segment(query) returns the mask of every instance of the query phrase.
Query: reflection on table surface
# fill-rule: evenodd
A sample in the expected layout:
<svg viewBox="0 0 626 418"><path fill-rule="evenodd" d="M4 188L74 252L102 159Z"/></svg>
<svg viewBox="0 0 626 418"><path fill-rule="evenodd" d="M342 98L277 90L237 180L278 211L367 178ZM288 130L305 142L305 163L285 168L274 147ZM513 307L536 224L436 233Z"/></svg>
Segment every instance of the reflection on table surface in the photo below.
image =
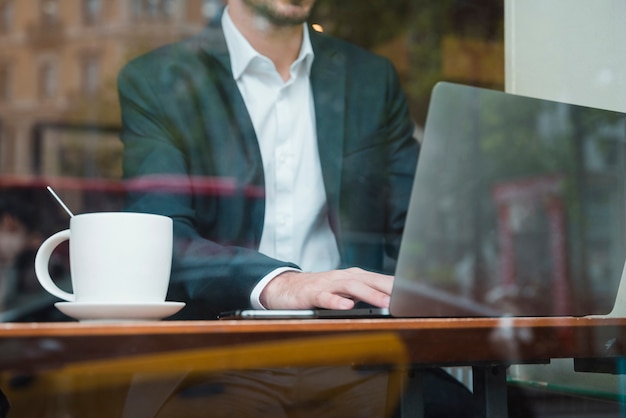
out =
<svg viewBox="0 0 626 418"><path fill-rule="evenodd" d="M108 323L0 323L0 384L12 403L14 416L56 416L61 412L79 416L123 416L121 411L138 408L137 400L166 399L183 380L228 371L280 367L350 366L367 368L382 367L401 375L410 366L420 367L466 365L488 367L530 362L545 363L554 358L617 358L625 353L626 319L612 318L511 318L308 320L218 321ZM399 377L389 390L398 398L403 384Z"/></svg>
<svg viewBox="0 0 626 418"><path fill-rule="evenodd" d="M126 417L151 416L168 400L174 403L177 416L193 416L198 413L196 395L190 399L184 394L177 396L171 394L183 390L184 382L205 381L220 373L283 367L296 368L323 366L386 367L393 373L400 373L408 363L406 350L400 339L392 333L379 332L351 335L335 335L240 343L206 348L181 349L143 354L134 354L132 343L124 347L125 354L118 357L115 346L104 344L114 358L73 362L72 353L66 353L68 363L62 366L30 372L7 371L1 374L0 382L12 404L12 413L16 416L95 416L122 416ZM63 341L51 339L42 339L43 349L54 350L62 349ZM399 399L400 389L398 385L388 389L390 399Z"/></svg>
<svg viewBox="0 0 626 418"><path fill-rule="evenodd" d="M0 323L0 370L61 366L67 363L200 348L207 349L243 346L247 344L292 341L305 338L336 337L361 337L374 334L389 333L406 347L408 360L414 363L433 364L452 364L472 362L506 361L511 362L555 358L616 356L622 354L624 344L620 344L626 331L626 319L617 318L575 317L507 318L382 319L218 321L178 321L110 323ZM607 341L613 341L607 349Z"/></svg>

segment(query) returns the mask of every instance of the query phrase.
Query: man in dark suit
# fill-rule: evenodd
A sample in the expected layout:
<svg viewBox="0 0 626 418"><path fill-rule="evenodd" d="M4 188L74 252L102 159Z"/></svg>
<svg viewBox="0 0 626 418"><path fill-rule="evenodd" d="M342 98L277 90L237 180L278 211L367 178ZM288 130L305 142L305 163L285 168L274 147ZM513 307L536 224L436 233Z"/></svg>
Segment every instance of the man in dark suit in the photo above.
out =
<svg viewBox="0 0 626 418"><path fill-rule="evenodd" d="M130 62L118 76L123 123L124 171L129 187L129 210L162 214L173 217L176 241L169 298L188 302L179 318L208 319L225 310L248 308L285 309L311 308L350 309L358 302L387 308L394 277L382 273L384 255L396 256L403 228L418 152L407 104L391 62L352 45L309 30L304 24L316 0L230 0L219 28L210 28L195 38L158 49ZM316 370L289 372L282 370L231 378L221 376L210 385L224 398L249 400L269 385L291 391L296 380L320 381ZM343 388L358 387L362 405L386 394L378 379L386 374L379 371L364 374L350 371ZM437 374L434 378L445 395L460 389ZM334 377L322 378L325 383L302 391L315 398L318 389L327 390ZM222 393L223 387L252 387L251 392ZM348 395L347 410L355 407L353 391L345 389ZM265 399L259 407L250 415L262 415ZM443 410L451 403L444 395ZM247 403L232 401L240 408ZM464 416L458 411L449 416Z"/></svg>
<svg viewBox="0 0 626 418"><path fill-rule="evenodd" d="M265 184L266 172L254 126L232 70L230 55L221 29L207 31L193 39L159 49L130 63L120 74L119 85L123 119L124 173L140 189L152 179L168 176L170 185L176 180L175 190L130 193L129 210L162 213L174 219L177 248L172 278L174 291L178 290L190 306L184 309L188 317L210 318L225 310L250 307L250 293L263 277L281 268L299 269L299 260L277 258L258 251L267 218ZM404 97L392 66L388 61L351 45L311 31L310 42L314 56L310 70L310 83L314 105L314 125L325 200L314 217L325 217L338 250L335 265L313 265L309 271L289 271L279 275L267 285L261 297L269 308L351 308L357 299L378 306L386 306L392 283L391 277L345 267L358 267L369 271L381 272L385 250L393 257L397 252L416 163L418 144L412 137L413 127ZM303 37L303 25L283 26L271 42L277 71L285 73L299 52ZM229 8L235 22L248 6L245 1L230 1ZM227 187L203 192L203 180L220 178ZM302 9L305 18L314 1L301 1L293 10ZM322 268L329 273L308 273ZM262 29L257 37L266 39Z"/></svg>

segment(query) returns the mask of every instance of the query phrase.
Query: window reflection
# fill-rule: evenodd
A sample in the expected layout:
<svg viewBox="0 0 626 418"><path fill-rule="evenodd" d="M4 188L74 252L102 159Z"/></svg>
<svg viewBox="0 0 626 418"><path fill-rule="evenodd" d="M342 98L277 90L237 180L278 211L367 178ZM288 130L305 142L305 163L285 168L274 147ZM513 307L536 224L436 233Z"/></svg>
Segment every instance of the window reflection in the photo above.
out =
<svg viewBox="0 0 626 418"><path fill-rule="evenodd" d="M13 0L0 0L0 33L7 32L11 29L12 25L13 15Z"/></svg>
<svg viewBox="0 0 626 418"><path fill-rule="evenodd" d="M99 57L93 54L86 54L81 61L81 90L84 95L92 95L96 93L99 87L100 79L100 61Z"/></svg>
<svg viewBox="0 0 626 418"><path fill-rule="evenodd" d="M41 188L51 178L65 186L58 189L76 211L118 210L121 199L115 192L121 172L120 147L116 130L120 124L116 90L116 73L128 60L147 50L197 34L209 24L217 24L223 0L62 0L0 0L0 202L15 199L19 210L0 208L12 216L0 217L0 241L10 244L1 267L12 266L0 272L0 312L15 308L28 308L16 320L58 320L56 309L41 312L31 298L44 294L32 278L32 254L35 244L24 245L24 235L36 240L66 226L67 220ZM399 72L419 132L425 122L430 92L436 81L446 80L503 90L504 82L503 0L442 0L434 1L396 0L319 0L312 23L323 25L324 31L390 58ZM575 243L585 242L589 249L574 258L572 268L600 300L611 297L608 277L618 277L626 250L624 227L624 176L626 153L623 142L613 140L625 126L607 122L606 131L586 131L579 150L587 187L581 191L585 205L579 212L588 220ZM431 268L432 275L496 274L497 256L494 250L498 235L485 236L482 252L465 256L461 247L471 241L474 228L484 224L472 222L465 186L432 215L444 262ZM511 208L509 222L513 230L512 239L520 248L527 242L529 250L511 253L511 258L519 268L520 283L547 286L539 279L552 269L553 259L543 256L543 265L526 262L532 255L544 255L550 248L546 227L550 219L543 206L519 205ZM496 141L490 145L511 150L509 157L495 159L481 168L494 170L532 159L531 135L523 132L517 137ZM562 134L561 128L585 130L574 114L552 114L545 120L534 114L527 129L536 128L545 137ZM58 260L59 277L67 278L66 260ZM476 177L476 166L468 166L468 180ZM116 33L103 30L105 23L116 26ZM10 243L23 245L19 253ZM9 283L8 276L24 278Z"/></svg>
<svg viewBox="0 0 626 418"><path fill-rule="evenodd" d="M11 83L10 64L5 62L0 62L0 103L9 101L10 97Z"/></svg>
<svg viewBox="0 0 626 418"><path fill-rule="evenodd" d="M165 19L170 18L174 15L177 2L173 0L133 0L132 7L133 16L138 19Z"/></svg>
<svg viewBox="0 0 626 418"><path fill-rule="evenodd" d="M58 0L41 0L40 5L40 12L41 22L43 26L52 26L58 23L58 11L59 5Z"/></svg>
<svg viewBox="0 0 626 418"><path fill-rule="evenodd" d="M84 0L66 3L55 0L34 0L30 3L11 0L0 0L0 16L13 31L24 31L26 36L14 38L0 32L0 110L0 120L5 127L2 139L1 173L20 178L47 174L84 181L85 173L120 173L119 149L87 146L91 139L83 132L42 141L36 137L43 122L67 126L89 126L96 130L120 127L119 110L116 91L117 71L131 58L150 49L198 34L207 24L216 25L225 0L190 0L184 3L172 0L122 0L106 3L101 0ZM406 0L390 2L364 2L360 0L320 0L311 22L321 25L326 33L348 40L390 58L397 68L411 105L418 132L423 125L430 91L435 81L446 79L502 89L503 72L502 9L499 1L487 0L468 8L465 2L446 1L424 4ZM72 192L76 211L83 209L85 189ZM120 30L113 33L94 30L106 24L117 24ZM107 8L107 23L102 20L105 4ZM106 177L113 181L119 178L118 174ZM137 25L137 21L157 24ZM9 131L7 121L15 121ZM33 17L32 4L38 5ZM51 150L49 143L60 144Z"/></svg>
<svg viewBox="0 0 626 418"><path fill-rule="evenodd" d="M84 23L89 25L93 24L97 22L100 16L101 8L102 7L101 0L83 0L82 4L83 14L83 19Z"/></svg>
<svg viewBox="0 0 626 418"><path fill-rule="evenodd" d="M626 240L613 230L623 222L626 160L626 118L619 113L509 95L483 90L479 93L468 89L462 94L443 85L437 106L431 107L426 131L430 142L423 147L416 180L422 199L416 203L420 218L406 224L417 238L411 245L417 276L424 282L512 312L526 309L545 315L563 315L574 312L578 315L609 313L612 307L622 269Z"/></svg>
<svg viewBox="0 0 626 418"><path fill-rule="evenodd" d="M57 88L57 76L56 65L50 61L46 61L41 64L39 68L38 82L39 88L39 97L43 99L47 99L51 98L55 95Z"/></svg>
<svg viewBox="0 0 626 418"><path fill-rule="evenodd" d="M44 139L38 137L42 123L76 127L89 127L95 132L118 128L120 123L116 84L117 71L131 58L148 50L192 36L217 23L225 0L190 0L184 3L172 0L122 0L111 2L92 0L65 2L54 0L0 0L0 24L12 32L0 32L0 124L3 128L0 161L3 178L16 177L31 187L40 187L39 176L49 175L79 181L80 187L70 193L60 190L78 212L88 206L85 176L97 177L105 172L107 181L116 181L121 171L119 148L108 147L109 141L92 141L89 135L82 131L69 134L47 133ZM424 4L406 0L387 2L364 2L360 0L319 0L311 22L323 26L325 33L345 39L390 58L398 70L405 91L411 104L417 132L422 128L431 87L437 81L445 79L501 89L503 73L502 8L499 1L487 0L468 8L466 2L446 1ZM109 207L102 197L92 210ZM103 30L105 25L114 24L120 29L114 32ZM102 19L106 6L107 22Z"/></svg>

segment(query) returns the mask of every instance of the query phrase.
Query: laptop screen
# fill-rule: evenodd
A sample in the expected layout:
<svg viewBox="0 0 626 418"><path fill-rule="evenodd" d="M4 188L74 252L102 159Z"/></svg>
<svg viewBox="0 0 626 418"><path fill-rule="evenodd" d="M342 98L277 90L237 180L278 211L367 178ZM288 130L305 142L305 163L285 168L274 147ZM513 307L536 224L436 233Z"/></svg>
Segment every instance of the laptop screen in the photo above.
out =
<svg viewBox="0 0 626 418"><path fill-rule="evenodd" d="M626 156L626 116L620 113L525 97L485 89L440 82L433 91L405 230L399 256L390 310L393 316L491 316L495 315L534 316L605 314L613 307L626 252L625 204Z"/></svg>

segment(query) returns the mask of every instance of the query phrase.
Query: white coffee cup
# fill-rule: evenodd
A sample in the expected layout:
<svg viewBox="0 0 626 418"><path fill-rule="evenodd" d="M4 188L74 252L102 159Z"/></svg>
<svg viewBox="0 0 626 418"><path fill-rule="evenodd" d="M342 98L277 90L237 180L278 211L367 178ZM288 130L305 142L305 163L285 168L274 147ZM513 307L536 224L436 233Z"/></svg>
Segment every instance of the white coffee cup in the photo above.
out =
<svg viewBox="0 0 626 418"><path fill-rule="evenodd" d="M91 303L159 303L165 301L171 270L173 239L173 223L170 218L153 214L122 212L104 212L75 215L71 218L69 229L56 233L43 242L38 251L35 260L35 270L37 278L44 289L53 295L70 302ZM49 260L54 250L58 245L69 239L70 259L70 271L73 293L69 293L59 288L53 281L49 273Z"/></svg>

